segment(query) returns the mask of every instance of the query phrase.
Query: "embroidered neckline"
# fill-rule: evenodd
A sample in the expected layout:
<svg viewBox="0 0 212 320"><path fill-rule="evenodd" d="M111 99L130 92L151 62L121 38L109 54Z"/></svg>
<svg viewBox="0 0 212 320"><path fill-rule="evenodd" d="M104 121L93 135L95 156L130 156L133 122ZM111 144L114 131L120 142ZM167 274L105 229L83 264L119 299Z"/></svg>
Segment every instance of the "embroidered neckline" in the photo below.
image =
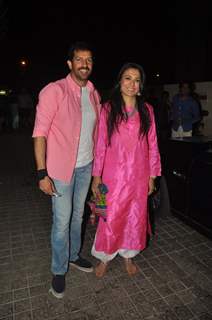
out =
<svg viewBox="0 0 212 320"><path fill-rule="evenodd" d="M130 111L123 111L125 115L129 116L127 117L131 117L137 112L137 108L136 107L134 108Z"/></svg>

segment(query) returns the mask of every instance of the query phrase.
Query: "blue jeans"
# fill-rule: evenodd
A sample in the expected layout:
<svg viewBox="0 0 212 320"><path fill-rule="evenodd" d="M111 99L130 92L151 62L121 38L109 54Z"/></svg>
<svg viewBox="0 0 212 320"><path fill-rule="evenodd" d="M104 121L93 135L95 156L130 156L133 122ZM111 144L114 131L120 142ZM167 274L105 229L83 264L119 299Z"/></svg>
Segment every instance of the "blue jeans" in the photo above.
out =
<svg viewBox="0 0 212 320"><path fill-rule="evenodd" d="M64 275L68 269L69 260L74 261L78 259L81 246L81 236L82 222L85 202L90 184L91 178L92 163L90 163L84 167L76 168L74 171L71 182L68 184L58 180L53 179L56 190L63 196L59 197L52 196L52 201L53 221L51 237L52 251L52 264L51 269L53 274L57 274Z"/></svg>

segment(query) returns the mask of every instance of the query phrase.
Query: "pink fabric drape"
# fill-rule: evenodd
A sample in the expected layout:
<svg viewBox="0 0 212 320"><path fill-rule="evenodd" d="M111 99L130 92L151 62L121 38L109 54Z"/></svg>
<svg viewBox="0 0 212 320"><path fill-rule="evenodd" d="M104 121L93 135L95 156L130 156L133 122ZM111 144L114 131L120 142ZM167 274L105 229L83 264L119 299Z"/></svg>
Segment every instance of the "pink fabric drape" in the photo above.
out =
<svg viewBox="0 0 212 320"><path fill-rule="evenodd" d="M148 196L148 184L150 176L159 176L161 173L160 157L158 149L154 117L152 108L149 104L145 104L149 110L151 119L151 126L147 137L139 136L139 130L140 124L139 113L137 112L131 117L129 117L127 122L122 122L119 127L119 130L114 132L111 139L111 145L108 145L107 128L107 118L108 106L102 109L100 117L98 136L95 151L95 156L93 170L93 176L102 176L102 180L107 186L109 191L106 196L107 204L107 218L106 222L101 219L99 221L96 234L95 249L106 253L111 254L120 249L137 250L143 250L146 245L146 240L149 226L147 202Z"/></svg>

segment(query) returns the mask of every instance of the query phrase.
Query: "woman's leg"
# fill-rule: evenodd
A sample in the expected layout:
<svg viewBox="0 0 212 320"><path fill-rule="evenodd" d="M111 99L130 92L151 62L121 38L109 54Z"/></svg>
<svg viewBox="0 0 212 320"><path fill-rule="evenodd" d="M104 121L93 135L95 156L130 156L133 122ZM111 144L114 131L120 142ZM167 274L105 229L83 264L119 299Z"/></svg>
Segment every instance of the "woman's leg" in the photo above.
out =
<svg viewBox="0 0 212 320"><path fill-rule="evenodd" d="M125 267L127 272L130 276L135 275L138 271L138 269L136 265L131 258L124 258L125 262Z"/></svg>
<svg viewBox="0 0 212 320"><path fill-rule="evenodd" d="M130 276L134 275L138 272L138 268L134 262L133 262L132 258L136 256L140 251L138 250L133 250L121 249L120 251L119 249L119 254L124 258L125 266L127 272Z"/></svg>
<svg viewBox="0 0 212 320"><path fill-rule="evenodd" d="M95 271L96 277L100 278L104 276L107 270L107 269L109 262L105 262L101 261L95 268Z"/></svg>
<svg viewBox="0 0 212 320"><path fill-rule="evenodd" d="M100 260L99 264L95 267L95 273L98 278L100 278L104 276L107 270L107 269L109 262L110 261L116 256L118 252L116 252L112 254L106 254L105 252L101 251L96 251L95 248L95 239L92 247L91 254L95 257Z"/></svg>

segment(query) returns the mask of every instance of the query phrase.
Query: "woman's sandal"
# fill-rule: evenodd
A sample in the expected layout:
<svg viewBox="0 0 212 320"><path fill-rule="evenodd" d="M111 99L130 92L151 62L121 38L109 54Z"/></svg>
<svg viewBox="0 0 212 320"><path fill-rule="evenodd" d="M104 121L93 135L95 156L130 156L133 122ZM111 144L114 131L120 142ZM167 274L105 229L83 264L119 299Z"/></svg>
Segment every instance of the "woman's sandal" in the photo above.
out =
<svg viewBox="0 0 212 320"><path fill-rule="evenodd" d="M133 259L128 258L126 259L125 257L124 261L125 259L125 265L127 273L131 276L136 274L138 271L138 269L136 265L132 260Z"/></svg>
<svg viewBox="0 0 212 320"><path fill-rule="evenodd" d="M100 278L104 276L107 270L108 263L101 262L95 267L95 271L96 277Z"/></svg>

